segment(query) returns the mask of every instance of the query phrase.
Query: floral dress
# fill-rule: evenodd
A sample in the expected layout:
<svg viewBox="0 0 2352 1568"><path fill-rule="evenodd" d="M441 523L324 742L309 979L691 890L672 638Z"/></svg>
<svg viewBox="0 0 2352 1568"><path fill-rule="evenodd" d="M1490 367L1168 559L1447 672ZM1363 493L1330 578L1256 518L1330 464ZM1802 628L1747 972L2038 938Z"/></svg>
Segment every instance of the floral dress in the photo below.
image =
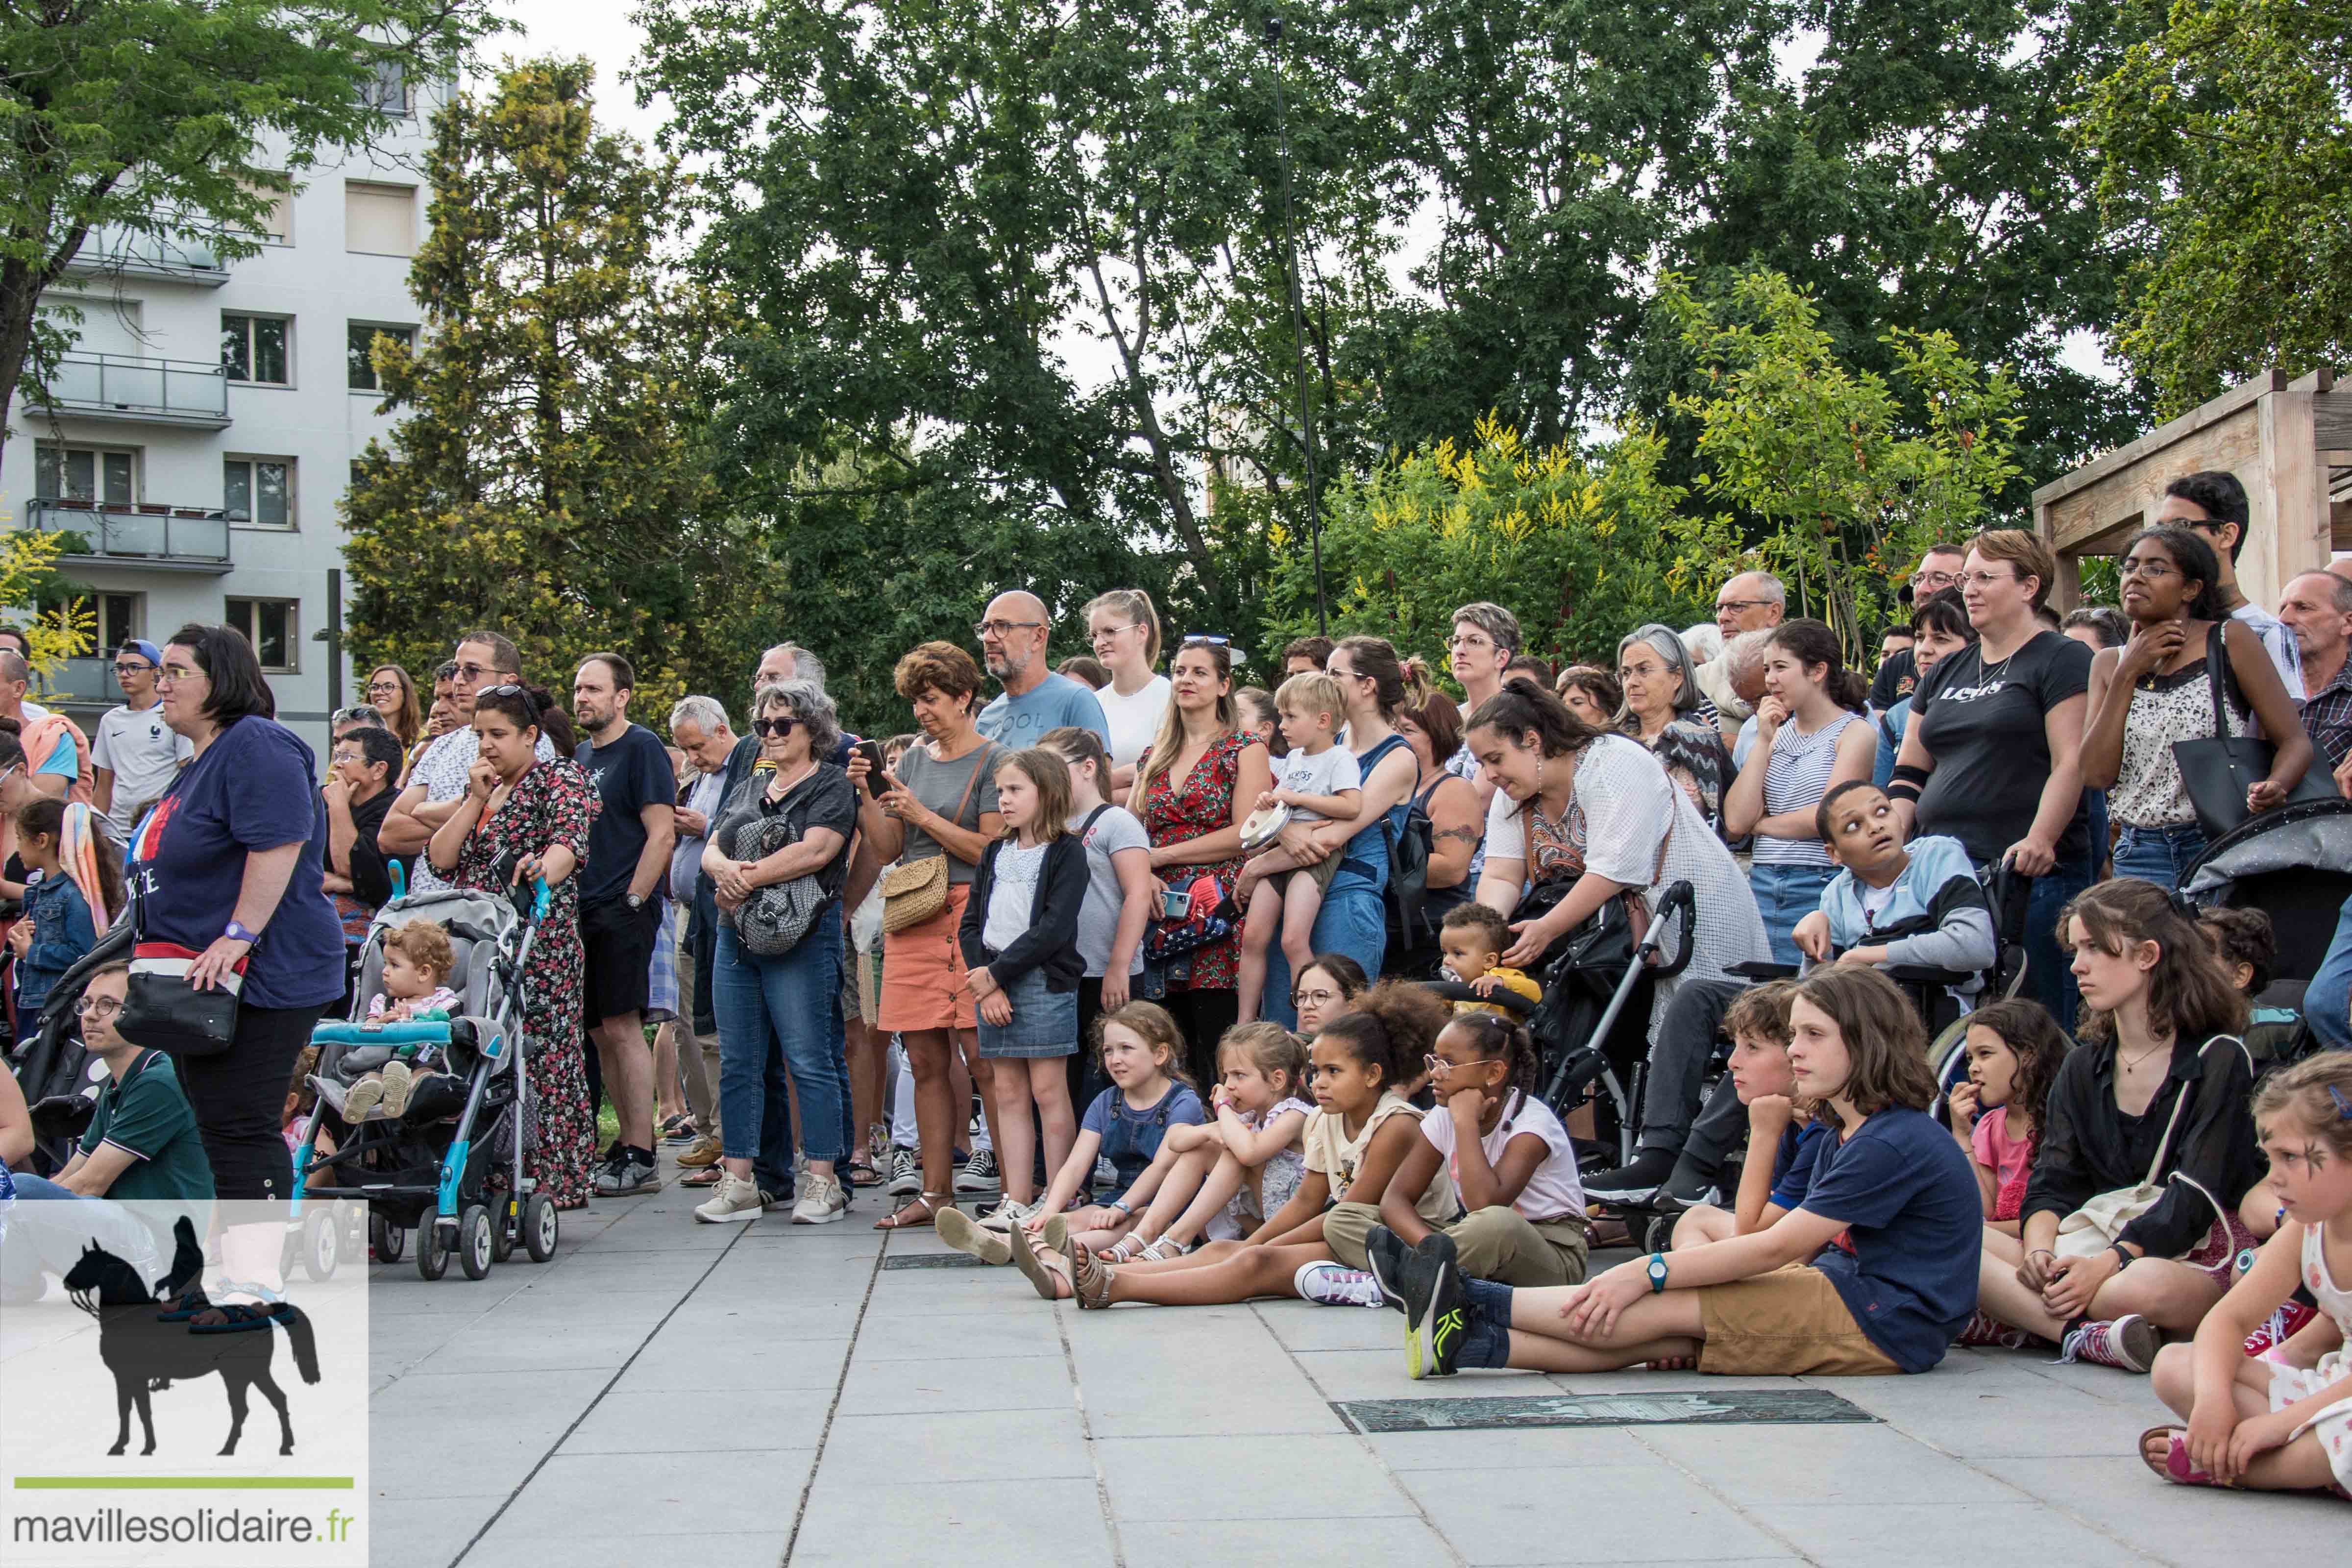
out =
<svg viewBox="0 0 2352 1568"><path fill-rule="evenodd" d="M588 1199L595 1132L594 1108L587 1092L581 1014L584 957L578 927L577 870L551 887L550 910L534 939L523 978L523 1030L532 1046L527 1062L537 1127L537 1141L525 1162L529 1173L559 1208L579 1208ZM503 895L517 857L541 854L560 842L584 863L591 826L603 805L598 791L569 760L537 763L521 774L503 807L478 824L461 848L452 885L466 889Z"/></svg>
<svg viewBox="0 0 2352 1568"><path fill-rule="evenodd" d="M1179 786L1171 783L1168 770L1154 775L1144 797L1142 817L1153 848L1177 845L1233 826L1239 760L1255 737L1237 731L1211 744ZM1170 990L1237 990L1240 934L1238 928L1226 941L1197 948L1191 955L1189 978L1169 978ZM1213 875L1230 889L1239 877L1246 857L1239 855L1212 863L1165 868L1171 886L1179 870L1192 877Z"/></svg>

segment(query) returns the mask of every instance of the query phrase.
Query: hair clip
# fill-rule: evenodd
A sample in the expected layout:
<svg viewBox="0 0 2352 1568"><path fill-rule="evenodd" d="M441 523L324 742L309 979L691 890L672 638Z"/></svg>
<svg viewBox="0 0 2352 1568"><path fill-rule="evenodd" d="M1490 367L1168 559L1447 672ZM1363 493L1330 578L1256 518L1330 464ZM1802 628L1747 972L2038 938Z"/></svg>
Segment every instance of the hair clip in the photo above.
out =
<svg viewBox="0 0 2352 1568"><path fill-rule="evenodd" d="M2352 1100L2348 1100L2343 1090L2336 1085L2329 1084L2326 1090L2336 1108L2339 1120L2352 1120Z"/></svg>
<svg viewBox="0 0 2352 1568"><path fill-rule="evenodd" d="M2182 919L2193 924L2200 921L2201 911L2198 906L2176 889L2168 891L2167 899L2173 911Z"/></svg>

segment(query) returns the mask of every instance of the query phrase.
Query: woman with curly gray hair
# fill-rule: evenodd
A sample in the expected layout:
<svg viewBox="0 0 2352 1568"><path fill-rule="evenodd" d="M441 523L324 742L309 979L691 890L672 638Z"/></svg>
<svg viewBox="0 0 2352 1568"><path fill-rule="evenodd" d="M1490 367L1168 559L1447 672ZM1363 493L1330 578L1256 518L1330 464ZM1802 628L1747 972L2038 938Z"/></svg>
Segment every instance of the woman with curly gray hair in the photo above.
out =
<svg viewBox="0 0 2352 1568"><path fill-rule="evenodd" d="M1619 716L1619 729L1649 748L1680 787L1689 794L1710 826L1720 832L1723 795L1734 770L1722 739L1717 711L1700 689L1696 665L1680 635L1671 626L1654 623L1642 626L1620 641L1617 673L1625 705Z"/></svg>
<svg viewBox="0 0 2352 1568"><path fill-rule="evenodd" d="M792 1213L794 1224L824 1224L845 1218L848 1196L835 1167L853 1148L843 1024L835 1005L840 987L843 925L839 903L857 819L856 791L843 770L824 762L840 740L836 709L819 686L803 679L760 686L753 699L751 725L769 772L754 770L729 795L711 826L702 861L719 910L712 973L712 994L720 1043L721 1180L695 1216L707 1224L754 1219L781 1194L762 1191L752 1177L765 1115L785 1114L787 1075L798 1103L808 1175Z"/></svg>

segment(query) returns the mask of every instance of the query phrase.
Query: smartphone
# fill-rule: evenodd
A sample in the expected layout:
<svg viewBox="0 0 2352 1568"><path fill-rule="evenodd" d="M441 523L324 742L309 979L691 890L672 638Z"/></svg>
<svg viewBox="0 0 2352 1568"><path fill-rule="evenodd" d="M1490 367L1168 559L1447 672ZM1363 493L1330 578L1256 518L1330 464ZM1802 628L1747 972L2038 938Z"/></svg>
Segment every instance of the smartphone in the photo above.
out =
<svg viewBox="0 0 2352 1568"><path fill-rule="evenodd" d="M858 742L853 750L867 758L868 769L865 778L865 785L870 795L877 799L887 789L885 764L881 744L877 741L866 740Z"/></svg>
<svg viewBox="0 0 2352 1568"><path fill-rule="evenodd" d="M1172 921L1182 921L1189 916L1191 894L1188 889L1170 889L1165 892L1163 903L1163 918Z"/></svg>

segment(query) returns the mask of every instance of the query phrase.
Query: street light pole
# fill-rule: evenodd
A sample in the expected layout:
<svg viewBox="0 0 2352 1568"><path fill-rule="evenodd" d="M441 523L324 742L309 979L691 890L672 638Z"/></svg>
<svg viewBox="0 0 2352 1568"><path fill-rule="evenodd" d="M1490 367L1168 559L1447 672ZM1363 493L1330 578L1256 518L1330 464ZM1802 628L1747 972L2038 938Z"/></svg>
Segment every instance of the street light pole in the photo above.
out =
<svg viewBox="0 0 2352 1568"><path fill-rule="evenodd" d="M1320 544L1319 480L1315 448L1313 411L1309 393L1306 325L1295 227L1291 158L1286 126L1286 107L1283 91L1282 19L1269 15L1265 25L1266 42L1275 60L1274 84L1282 181L1284 229L1287 257L1288 296L1294 325L1297 385L1307 481L1307 497L1318 634L1328 636L1329 631Z"/></svg>

